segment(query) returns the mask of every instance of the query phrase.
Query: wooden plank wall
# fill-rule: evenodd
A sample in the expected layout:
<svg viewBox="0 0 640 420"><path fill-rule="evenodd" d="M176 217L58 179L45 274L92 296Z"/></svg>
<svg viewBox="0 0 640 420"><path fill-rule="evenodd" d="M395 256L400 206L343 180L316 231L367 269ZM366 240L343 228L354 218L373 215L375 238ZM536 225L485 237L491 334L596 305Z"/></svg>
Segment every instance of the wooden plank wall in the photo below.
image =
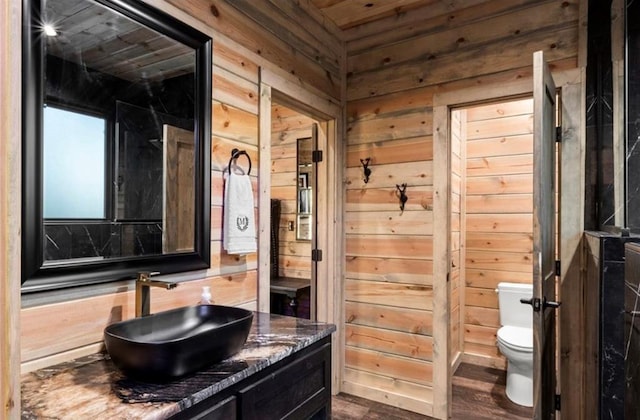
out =
<svg viewBox="0 0 640 420"><path fill-rule="evenodd" d="M460 283L464 280L465 262L464 256L466 228L466 221L464 217L466 202L466 128L466 110L453 110L451 114L451 221L451 239L450 290L450 346L449 353L454 372L460 360L464 341L463 319L465 311L464 298L464 285Z"/></svg>
<svg viewBox="0 0 640 420"><path fill-rule="evenodd" d="M532 283L533 174L532 99L528 98L520 100L482 106L467 109L466 166L466 207L465 286L464 353L468 359L485 364L504 367L504 360L496 346L496 333L500 325L497 294L495 290L499 282Z"/></svg>
<svg viewBox="0 0 640 420"><path fill-rule="evenodd" d="M446 3L438 3L345 30L347 49L347 151L345 224L346 236L346 276L345 283L347 348L344 391L428 414L432 413L430 354L401 353L397 348L421 342L447 349L448 343L431 343L431 286L446 279L432 279L432 174L433 95L478 86L501 85L531 76L533 51L543 50L554 70L577 68L579 1L575 0L522 0L507 2L496 0L467 2L461 10L451 11ZM407 210L400 216L395 195L395 183L409 183ZM363 182L359 158L372 157L372 175L368 185ZM388 331L394 332L393 345L375 345ZM403 319L403 327L395 326L392 320ZM444 417L447 413L437 412L435 416Z"/></svg>
<svg viewBox="0 0 640 420"><path fill-rule="evenodd" d="M345 219L346 244L345 289L345 367L343 388L346 392L378 399L419 412L428 413L432 379L432 234L432 180L431 173L432 145L430 112L419 109L406 114L392 115L377 121L371 118L351 122L348 130ZM404 212L400 212L396 184L407 183L407 201ZM360 159L370 158L371 175L368 184L364 182ZM391 124L393 133L387 130Z"/></svg>
<svg viewBox="0 0 640 420"><path fill-rule="evenodd" d="M281 213L279 235L279 275L284 277L307 278L311 279L311 241L296 241L297 173L297 139L312 137L312 124L316 122L311 118L283 105L273 104L272 111L271 154L272 158L271 179L271 198L281 200ZM290 231L288 225L293 222L294 230Z"/></svg>
<svg viewBox="0 0 640 420"><path fill-rule="evenodd" d="M146 0L151 4L210 34L213 39L213 84L211 173L211 266L209 270L166 276L186 283L171 291L152 290L152 311L197 303L202 285L211 285L214 303L255 308L257 296L257 255L239 256L225 254L222 248L223 175L233 148L247 150L254 165L251 173L257 200L259 163L258 154L258 92L260 67L268 68L302 89L321 93L330 101L339 103L344 61L340 60L343 44L336 36L336 30L304 2L294 4L274 1L257 3L234 1L220 1L213 4L207 0L182 1L174 0ZM99 350L102 339L102 330L108 323L133 316L133 291L123 291L104 295L21 309L22 370L26 371ZM48 321L53 318L60 320L53 325ZM18 0L9 0L19 5Z"/></svg>

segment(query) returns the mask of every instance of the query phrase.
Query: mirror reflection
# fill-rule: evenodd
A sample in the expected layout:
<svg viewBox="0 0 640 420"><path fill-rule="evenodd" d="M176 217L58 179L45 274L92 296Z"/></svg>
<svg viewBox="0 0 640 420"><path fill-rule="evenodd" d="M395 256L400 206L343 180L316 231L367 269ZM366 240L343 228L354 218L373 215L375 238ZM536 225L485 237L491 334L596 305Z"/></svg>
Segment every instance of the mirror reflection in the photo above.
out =
<svg viewBox="0 0 640 420"><path fill-rule="evenodd" d="M297 224L296 240L312 240L313 199L313 168L312 153L314 146L312 137L302 138L297 139Z"/></svg>
<svg viewBox="0 0 640 420"><path fill-rule="evenodd" d="M195 53L194 49L143 25L116 11L91 0L49 0L44 3L43 16L44 49L43 172L44 259L46 264L75 259L128 257L193 251L195 211L194 185Z"/></svg>
<svg viewBox="0 0 640 420"><path fill-rule="evenodd" d="M210 213L211 53L211 37L140 0L24 0L23 69L22 294L127 279L139 271L153 271L165 274L207 268L210 261Z"/></svg>

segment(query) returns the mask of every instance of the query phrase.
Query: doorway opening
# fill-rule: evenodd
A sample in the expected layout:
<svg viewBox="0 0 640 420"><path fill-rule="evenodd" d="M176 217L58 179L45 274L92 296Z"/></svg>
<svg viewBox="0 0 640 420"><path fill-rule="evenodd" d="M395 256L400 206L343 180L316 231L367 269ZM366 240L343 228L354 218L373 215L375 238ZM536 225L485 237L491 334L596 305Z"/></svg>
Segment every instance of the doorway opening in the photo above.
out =
<svg viewBox="0 0 640 420"><path fill-rule="evenodd" d="M507 360L497 346L497 333L502 325L497 291L499 283L533 284L533 218L534 213L533 186L534 161L533 124L533 97L526 96L451 108L449 121L451 174L450 185L451 218L450 227L450 250L451 260L449 289L450 297L450 354L452 382L458 391L453 397L453 407L459 407L460 389L465 389L459 378L474 370L492 372L489 378L495 382L483 392L491 396L487 401L492 413L512 418L530 418L533 410L511 402L505 391ZM531 311L531 307L523 307L516 311ZM495 394L491 389L500 389Z"/></svg>
<svg viewBox="0 0 640 420"><path fill-rule="evenodd" d="M319 127L323 126L322 122L295 109L274 101L271 106L271 183L270 194L271 198L270 273L270 304L272 313L316 320L317 292L317 263L314 259L314 250L317 250L317 199L322 193L317 186L318 170L317 153L319 136L326 136Z"/></svg>
<svg viewBox="0 0 640 420"><path fill-rule="evenodd" d="M506 361L496 345L496 336L500 323L497 288L500 282L532 284L533 265L533 98L529 96L452 109L450 118L451 158L451 280L450 284L451 358L454 371L461 361L502 369L506 369Z"/></svg>
<svg viewBox="0 0 640 420"><path fill-rule="evenodd" d="M291 277L308 281L308 310L300 304L303 296L298 295L299 289L289 292L297 298L293 309L285 299L285 310L296 309L288 315L306 315L312 320L339 325L343 315L339 303L342 299L341 277L343 268L340 263L344 241L338 227L341 223L342 205L341 193L343 146L339 139L342 128L342 110L339 104L322 93L294 85L268 69L261 68L259 107L259 205L260 209L258 235L259 248L258 259L258 311L271 313L272 277ZM344 339L339 328L332 336L332 392L338 392L340 382L342 355L340 343ZM280 198L280 217L271 218L271 198ZM271 241L272 221L279 235L277 243ZM271 258L271 244L278 249L278 259ZM281 197L275 196L279 188L288 191ZM311 152L312 166L308 164L308 152ZM316 142L316 148L306 147ZM277 260L277 270L271 266Z"/></svg>
<svg viewBox="0 0 640 420"><path fill-rule="evenodd" d="M454 211L453 187L466 194L469 187L451 185L454 170L451 113L457 109L502 102L533 96L533 145L532 208L534 213L532 226L533 252L530 258L533 296L523 310L533 310L533 348L533 375L535 415L542 418L552 418L559 388L562 392L562 406L568 405L577 412L581 412L585 400L579 392L572 392L573 384L584 383L584 360L580 350L583 342L580 311L585 307L580 300L580 258L582 246L583 195L582 191L584 171L581 105L581 76L575 71L560 72L551 77L540 51L534 54L534 77L496 86L487 86L433 95L434 131L434 230L433 234L434 282L434 339L444 347L443 351L434 354L434 394L434 401L444 401L439 405L434 404L434 416L441 418L451 415L453 376L460 362L480 363L493 360L490 354L471 354L472 348L498 341L489 328L474 327L480 334L464 337L473 313L466 313L465 307L474 301L497 301L498 297L488 284L481 293L463 293L472 278L459 278L472 264L468 240L452 232L468 232L467 226L460 225L462 214L468 214L466 207ZM478 305L477 317L492 315L494 325L500 318L499 309ZM555 300L556 292L562 302L557 329L555 320L558 304ZM493 158L484 156L478 161L489 169ZM503 158L504 163L517 162L518 153ZM490 199L478 198L484 207L492 204ZM498 175L495 190L503 188L501 179ZM560 101L552 79L561 89ZM452 264L458 267L459 274L451 273ZM477 277L486 281L486 275L480 276L480 270ZM465 198L464 203L468 208L471 202ZM492 241L488 247L500 242Z"/></svg>

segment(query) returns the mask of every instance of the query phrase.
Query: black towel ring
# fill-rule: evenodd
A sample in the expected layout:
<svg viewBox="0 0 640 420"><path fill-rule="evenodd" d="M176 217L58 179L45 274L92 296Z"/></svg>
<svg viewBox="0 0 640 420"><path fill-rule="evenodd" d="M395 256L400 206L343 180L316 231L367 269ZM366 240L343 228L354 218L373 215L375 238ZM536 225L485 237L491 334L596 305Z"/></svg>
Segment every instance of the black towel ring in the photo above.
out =
<svg viewBox="0 0 640 420"><path fill-rule="evenodd" d="M231 166L232 162L238 158L239 156L244 155L246 156L249 164L249 168L247 172L246 171L246 175L250 175L252 165L250 157L248 153L244 150L240 150L236 148L234 148L231 153L231 157L228 164L228 170L230 175L231 173Z"/></svg>

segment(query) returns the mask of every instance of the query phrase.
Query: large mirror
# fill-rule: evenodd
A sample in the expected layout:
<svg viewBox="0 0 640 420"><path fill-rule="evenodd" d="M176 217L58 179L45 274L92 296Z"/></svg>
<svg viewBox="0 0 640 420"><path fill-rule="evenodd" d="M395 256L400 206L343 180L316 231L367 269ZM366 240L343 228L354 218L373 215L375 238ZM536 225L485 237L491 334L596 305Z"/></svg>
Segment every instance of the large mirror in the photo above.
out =
<svg viewBox="0 0 640 420"><path fill-rule="evenodd" d="M311 241L313 238L313 220L315 193L314 195L315 175L313 159L313 152L316 148L317 142L317 127L314 123L312 127L312 137L298 138L296 150L297 172L297 196L296 227L296 240L301 241Z"/></svg>
<svg viewBox="0 0 640 420"><path fill-rule="evenodd" d="M139 270L167 273L209 267L210 189L211 43L209 37L157 10L134 0L26 0L23 40L23 293L130 278Z"/></svg>

